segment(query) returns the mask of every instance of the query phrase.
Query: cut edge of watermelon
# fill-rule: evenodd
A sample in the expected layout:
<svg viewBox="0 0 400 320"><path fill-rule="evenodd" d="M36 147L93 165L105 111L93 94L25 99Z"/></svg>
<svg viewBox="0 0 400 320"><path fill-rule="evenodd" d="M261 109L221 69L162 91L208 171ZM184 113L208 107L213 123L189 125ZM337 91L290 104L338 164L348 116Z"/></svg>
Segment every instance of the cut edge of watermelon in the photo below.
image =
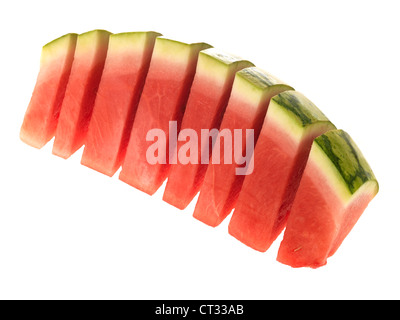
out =
<svg viewBox="0 0 400 320"><path fill-rule="evenodd" d="M47 63L58 56L59 55L61 55L65 53L65 48L63 48L64 43L63 42L65 41L70 42L72 41L71 45L75 48L78 36L78 34L74 33L69 33L62 36L51 41L42 47L42 51L40 60L40 64L42 67L42 65Z"/></svg>
<svg viewBox="0 0 400 320"><path fill-rule="evenodd" d="M167 61L171 63L176 63L180 64L184 60L187 58L187 49L192 50L192 47L199 51L212 47L208 44L203 42L187 43L162 36L158 36L156 40L155 48L158 50L154 52Z"/></svg>
<svg viewBox="0 0 400 320"><path fill-rule="evenodd" d="M235 116L239 119L241 118L245 119L249 111L242 109L242 106L249 106L253 109L253 119L252 124L248 129L254 129L254 146L256 146L257 140L272 97L284 91L295 89L270 74L256 67L249 67L241 70L236 73L231 94L225 114L220 128L227 128L224 124L228 117L231 118ZM200 194L194 210L193 217L211 227L218 227L234 208L245 176L240 177L240 179L236 178L231 188L227 199L218 199L218 206L215 200L216 194L212 191L214 186L210 186L207 179L207 175L211 175L211 170L218 170L218 165L209 164L207 168L206 177L200 190ZM234 128L228 128L233 132ZM222 207L220 201L224 202ZM220 157L223 158L223 152ZM215 182L214 178L210 180Z"/></svg>
<svg viewBox="0 0 400 320"><path fill-rule="evenodd" d="M253 63L238 56L229 54L216 48L212 47L201 51L199 55L198 63L196 71L196 77L206 77L208 81L212 81L218 83L224 83L228 82L230 86L233 84L233 80L236 73L237 72L245 68L254 67ZM226 81L226 79L231 79L231 81Z"/></svg>
<svg viewBox="0 0 400 320"><path fill-rule="evenodd" d="M285 91L273 97L270 103L261 133L272 131L280 134L285 139L286 143L285 148L290 149L293 154L291 173L287 175L287 180L281 195L277 195L282 202L278 203L274 203L274 209L267 209L262 213L257 210L250 215L246 211L245 206L246 201L240 198L240 194L238 201L243 202L243 205L238 207L234 212L228 227L229 234L244 244L258 251L265 252L280 234L284 228L304 171L314 138L330 130L335 129L335 127L329 120L312 102L299 92L295 91ZM270 238L259 239L254 237L252 232L248 230L244 233L242 225L247 221L252 221L256 212L260 215L269 215L268 225L263 226L269 234ZM295 108L287 108L287 102L292 99L296 100ZM260 145L256 145L253 157L257 157L257 154L263 154L263 150L259 151ZM244 178L252 179L251 175ZM251 174L258 174L255 171Z"/></svg>
<svg viewBox="0 0 400 320"><path fill-rule="evenodd" d="M283 239L279 246L276 260L281 263L289 266L293 268L300 268L307 267L315 269L327 264L329 258L335 254L345 239L377 193L378 193L378 183L375 181L368 181L361 186L353 195L350 200L340 213L343 216L338 221L332 222L334 226L330 232L324 232L324 236L330 236L329 242L322 255L313 253L319 250L318 246L313 250L309 248L306 257L300 255L307 247L300 244L294 246L287 243L291 241L290 234L299 233L288 226L284 232ZM318 242L321 242L321 238L317 234ZM300 233L309 232L306 230L300 231Z"/></svg>
<svg viewBox="0 0 400 320"><path fill-rule="evenodd" d="M203 42L190 43L186 43L174 40L164 37L157 37L152 59L156 63L162 63L165 67L170 66L174 68L183 66L185 73L183 80L183 85L181 94L178 99L179 104L176 117L173 121L177 121L178 127L178 131L182 119L178 117L179 113L184 111L195 75L197 65L200 53L204 50L212 47L208 44ZM129 163L122 162L122 169L119 175L119 179L124 182L137 189L150 195L154 194L166 180L169 170L160 170L156 174L147 172L147 179L137 176L131 172L132 170L128 168ZM169 151L169 145L165 147ZM131 152L135 152L133 149ZM161 166L165 166L163 163ZM168 143L168 138L166 142Z"/></svg>
<svg viewBox="0 0 400 320"><path fill-rule="evenodd" d="M313 152L311 157L311 161L326 174L327 178L332 185L332 189L336 191L341 200L346 203L363 183L368 180L372 180L378 183L376 178L372 170L361 151L352 139L349 134L342 130L333 130L316 138L313 144ZM343 157L347 157L348 161L340 161L335 160L335 155L331 147L332 140L343 152ZM363 175L356 178L347 170L357 171L356 172ZM353 164L350 159L351 159L358 163L359 167L357 169L353 168Z"/></svg>
<svg viewBox="0 0 400 320"><path fill-rule="evenodd" d="M217 93L217 99L215 107L212 111L211 117L204 119L211 122L201 129L219 129L225 111L227 106L236 73L245 68L254 66L254 64L237 56L229 54L216 48L208 48L200 52L199 56L194 80L188 100L188 104L182 120L182 129L191 129L198 130L198 126L194 128L188 124L192 119L188 120L188 117L196 117L192 114L198 112L190 102L195 100L193 97L199 93L198 88L205 84L210 88L216 88L221 91ZM186 170L185 165L177 164L171 167L167 182L163 196L163 200L173 206L181 210L185 209L197 195L201 187L207 167L207 164L202 164L199 158L197 165L188 164L192 170L190 186L186 186L185 195L177 190L182 190L179 176L182 176ZM181 140L178 144L178 148L185 144ZM199 145L199 154L203 153ZM200 138L201 133L197 132Z"/></svg>
<svg viewBox="0 0 400 320"><path fill-rule="evenodd" d="M40 67L35 86L32 96L24 117L23 123L20 130L20 139L25 143L33 147L40 149L50 141L54 137L56 129L61 106L64 95L71 70L78 35L74 33L69 33L54 40L43 46L41 54ZM51 94L48 92L44 95L41 90L51 90L46 83L50 79L54 80L54 76L59 77L57 87ZM42 108L47 106L47 111Z"/></svg>
<svg viewBox="0 0 400 320"><path fill-rule="evenodd" d="M140 69L137 70L137 79L131 93L129 110L125 109L126 117L124 120L121 138L118 144L118 151L113 154L111 159L102 152L98 155L96 152L93 139L91 135L95 135L93 125L94 117L96 117L96 108L102 107L100 105L96 106L96 100L94 105L92 117L90 121L86 143L81 160L81 164L108 176L113 176L120 167L123 161L125 155L130 133L133 123L136 111L146 78L150 63L155 41L162 34L152 31L146 32L127 32L115 34L111 34L102 78L105 76L104 72L110 71L109 64L115 64L121 68L126 61L127 57L131 57L137 50L142 56ZM120 56L125 57L121 64L119 62ZM117 70L123 74L125 70ZM102 84L100 79L99 90Z"/></svg>
<svg viewBox="0 0 400 320"><path fill-rule="evenodd" d="M307 163L313 163L321 172L329 183L330 191L340 198L338 202L344 207L343 212L341 212L340 227L337 228L328 251L326 257L310 263L294 263L286 261L282 256L281 252L285 239L285 234L283 240L279 249L277 260L282 263L287 264L293 267L305 267L317 268L326 264L328 258L334 254L368 205L371 200L375 197L379 190L379 185L377 180L368 164L358 148L347 133L342 130L328 130L328 132L340 135L342 139L346 140L340 147L348 145L350 149L342 153L345 157L351 155L355 158L358 165L354 177L349 173L355 160L347 160L351 164L347 167L347 163L334 158L335 154L324 140L325 133L315 138L312 144ZM57 54L61 54L56 42L68 36L79 36L75 34L67 34L46 44L43 48L40 63L40 69L57 59ZM32 146L40 149L54 136L45 138L45 142L40 142L34 141L24 129L25 119L20 132L20 137L22 141ZM306 134L300 130L301 125L297 124L291 126L290 135L295 139L303 139ZM62 103L60 103L58 109L54 111L52 120L57 122ZM106 30L94 30L78 35L83 37L87 34L98 31L101 32ZM58 97L62 96L62 86L59 86L56 96ZM238 70L246 67L245 63L253 64L244 60L243 64ZM53 147L53 153L62 157L69 158L57 153ZM69 76L68 72L68 76L64 76L67 80L64 87L64 94ZM303 124L308 115L299 119ZM311 129L306 133L312 136L314 134ZM315 129L323 123L321 123L314 124ZM39 70L37 84L42 72ZM70 69L74 58L72 53ZM302 248L294 250L294 252L300 251ZM25 116L27 116L29 109L29 105ZM285 125L285 119L280 125ZM229 61L222 61L222 63L229 63ZM291 232L287 229L284 233ZM166 39L171 41L180 42L174 40ZM49 124L44 122L46 127ZM236 64L240 65L240 61Z"/></svg>
<svg viewBox="0 0 400 320"><path fill-rule="evenodd" d="M87 81L86 85L93 88L85 87L82 93L79 110L75 110L77 106L71 108L69 105L65 106L66 98L66 94L61 106L59 122L56 130L52 153L64 159L68 158L84 145L85 138L93 109L97 90L100 83L102 73L107 54L109 39L112 33L105 30L97 29L83 33L78 36L74 59L71 70L71 74L66 89L66 93L75 85L73 76L79 79L79 71L76 69L83 66L88 67ZM74 98L70 97L68 102L74 104ZM85 61L89 55L90 59L88 66ZM70 120L72 113L75 117L75 119ZM68 93L72 96L74 93Z"/></svg>
<svg viewBox="0 0 400 320"><path fill-rule="evenodd" d="M358 147L347 133L342 130L335 129L327 132L316 138L313 143L307 164L305 176L302 181L291 212L283 238L278 251L277 260L294 268L303 267L317 268L326 264L328 258L334 254L356 223L371 201L379 191L379 185L370 167ZM305 217L301 208L305 205L311 191L306 188L312 188L325 193L320 199L333 207L326 209L323 226L314 214L319 215L323 213L323 208L312 213L308 212ZM313 238L321 239L325 237L325 244L314 245ZM358 180L352 192L348 185ZM302 221L307 225L301 226L297 221ZM307 229L312 223L314 227L311 229ZM323 144L327 148L321 148L321 144Z"/></svg>

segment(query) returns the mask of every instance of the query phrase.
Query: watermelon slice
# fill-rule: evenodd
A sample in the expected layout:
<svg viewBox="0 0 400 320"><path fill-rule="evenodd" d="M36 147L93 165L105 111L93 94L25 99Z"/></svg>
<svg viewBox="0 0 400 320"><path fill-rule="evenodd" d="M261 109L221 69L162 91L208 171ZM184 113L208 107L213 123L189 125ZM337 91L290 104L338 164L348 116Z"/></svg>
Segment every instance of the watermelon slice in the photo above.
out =
<svg viewBox="0 0 400 320"><path fill-rule="evenodd" d="M69 80L67 85L64 99L62 105L53 147L53 154L65 158L69 157L83 145L91 115L98 87L102 73L106 57L110 32L102 30L94 30L78 36L74 59Z"/></svg>
<svg viewBox="0 0 400 320"><path fill-rule="evenodd" d="M302 175L309 153L313 139L317 136L335 127L315 105L299 92L288 91L279 94L271 99L269 107L254 153L254 170L252 174L246 176L236 207L229 225L229 233L245 244L258 251L266 251L283 229Z"/></svg>
<svg viewBox="0 0 400 320"><path fill-rule="evenodd" d="M251 157L265 117L270 100L274 96L286 90L294 89L265 72L255 67L250 67L237 72L235 78L230 99L221 124L219 137L220 145L214 145L219 148L220 159L219 164L212 163L208 165L206 174L200 192L194 213L195 218L213 227L217 226L224 220L234 207L238 196L247 170L251 170L249 161ZM235 140L234 148L228 146L231 159L230 164L225 162L224 145L225 139L221 136L226 128L231 131L231 135ZM235 160L238 150L241 157L243 154L248 160L240 167ZM253 130L253 136L248 135L249 129ZM237 145L236 138L240 137ZM241 172L237 168L242 167ZM237 137L238 131L241 135ZM238 146L242 148L236 150Z"/></svg>
<svg viewBox="0 0 400 320"><path fill-rule="evenodd" d="M378 183L370 167L354 142L348 134L342 130L332 130L316 138L312 145L310 154L299 189L295 198L279 250L277 260L293 267L310 267L315 268L325 265L328 257L334 254L370 202L378 192Z"/></svg>
<svg viewBox="0 0 400 320"><path fill-rule="evenodd" d="M192 130L201 138L201 131L206 129L210 130L214 128L218 129L227 105L236 72L247 67L254 66L251 62L242 59L222 52L213 48L201 52L200 54L195 76L182 122L181 130L188 129ZM163 200L180 209L184 209L191 201L199 190L207 167L207 163L201 163L205 158L209 159L210 150L207 150L209 143L203 145L200 138L198 138L198 148L197 161L184 164L180 162L171 165L171 169L163 196ZM182 135L177 144L177 150L181 149L185 142Z"/></svg>
<svg viewBox="0 0 400 320"><path fill-rule="evenodd" d="M71 70L77 39L77 34L67 34L45 45L42 50L41 57L40 69L32 97L26 112L20 132L20 138L26 143L32 146L40 149L49 141L53 138L56 130L60 109Z"/></svg>
<svg viewBox="0 0 400 320"><path fill-rule="evenodd" d="M195 72L199 51L211 47L204 43L189 44L161 37L156 40L152 59L146 81L139 104L131 133L126 155L119 178L123 181L151 195L156 192L166 178L168 167L167 161L169 146L169 121L176 121L178 127L181 120ZM148 147L154 143L145 138L151 129L162 130L165 135L164 154L161 161L156 163L149 162L146 156Z"/></svg>
<svg viewBox="0 0 400 320"><path fill-rule="evenodd" d="M136 110L148 70L155 40L159 33L151 32L130 32L110 35L109 45L105 64L90 122L81 163L108 176L113 176L120 166L124 157Z"/></svg>

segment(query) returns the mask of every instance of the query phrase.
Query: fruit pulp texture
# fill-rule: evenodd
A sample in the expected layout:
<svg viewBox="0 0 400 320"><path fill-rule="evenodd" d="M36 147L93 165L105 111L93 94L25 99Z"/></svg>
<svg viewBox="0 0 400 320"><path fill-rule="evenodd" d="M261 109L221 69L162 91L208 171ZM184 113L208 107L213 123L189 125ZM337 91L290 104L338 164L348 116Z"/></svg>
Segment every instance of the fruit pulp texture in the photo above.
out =
<svg viewBox="0 0 400 320"><path fill-rule="evenodd" d="M195 69L196 59L184 64L171 61L158 57L151 62L151 66L146 81L132 129L128 146L126 156L120 176L121 180L148 194L154 194L164 181L170 168L168 159L169 157L169 127L170 121L176 121L177 130L179 130L191 84L193 80ZM165 135L166 140L165 151L166 159L162 163L150 164L146 156L146 152L153 141L147 141L146 137L149 131L155 128L160 129Z"/></svg>
<svg viewBox="0 0 400 320"><path fill-rule="evenodd" d="M122 48L110 46L98 91L85 143L86 144L82 158L82 164L92 168L109 176L113 176L121 165L125 155L131 129L150 63L154 39L147 39L142 46Z"/></svg>

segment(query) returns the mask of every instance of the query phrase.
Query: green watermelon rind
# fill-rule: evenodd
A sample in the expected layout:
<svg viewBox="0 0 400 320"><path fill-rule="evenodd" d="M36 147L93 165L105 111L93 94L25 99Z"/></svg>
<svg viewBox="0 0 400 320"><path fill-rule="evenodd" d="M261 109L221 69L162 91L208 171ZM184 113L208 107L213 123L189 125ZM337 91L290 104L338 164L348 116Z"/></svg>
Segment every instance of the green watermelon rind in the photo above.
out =
<svg viewBox="0 0 400 320"><path fill-rule="evenodd" d="M235 77L233 94L240 96L243 101L253 102L255 104L266 98L270 99L272 95L273 96L283 91L290 90L294 90L294 88L286 84L282 81L261 69L256 67L249 67L241 70L237 72Z"/></svg>
<svg viewBox="0 0 400 320"><path fill-rule="evenodd" d="M51 48L51 47L60 45L60 43L61 43L66 40L67 40L68 42L69 38L73 37L74 38L78 36L78 34L74 33L68 33L49 42L43 46L43 50L45 48Z"/></svg>
<svg viewBox="0 0 400 320"><path fill-rule="evenodd" d="M78 34L74 33L70 33L62 36L50 42L43 46L41 56L41 65L45 63L48 59L57 59L58 55L57 52L64 53L65 53L65 48L69 48L72 44L75 47L78 36Z"/></svg>
<svg viewBox="0 0 400 320"><path fill-rule="evenodd" d="M295 89L288 85L276 77L261 69L257 67L249 67L241 70L237 72L236 76L239 77L245 81L248 82L254 87L262 91L268 89L273 86L278 85L284 85L293 90Z"/></svg>
<svg viewBox="0 0 400 320"><path fill-rule="evenodd" d="M204 42L192 43L186 43L161 36L157 38L153 55L163 59L166 61L173 62L181 64L186 63L187 59L189 59L193 53L198 51L207 49L212 46Z"/></svg>
<svg viewBox="0 0 400 320"><path fill-rule="evenodd" d="M215 48L209 48L207 49L202 51L201 54L202 55L211 59L212 60L217 62L223 65L230 66L230 65L241 64L248 66L246 67L254 66L254 64L253 63L238 56L228 53L225 52Z"/></svg>
<svg viewBox="0 0 400 320"><path fill-rule="evenodd" d="M343 130L332 130L321 135L314 140L312 150L309 157L318 161L320 167L322 167L330 182L346 201L365 185L369 185L369 192L375 195L379 189L379 184L371 168L362 153L349 134Z"/></svg>
<svg viewBox="0 0 400 320"><path fill-rule="evenodd" d="M207 48L209 49L202 50L199 55L199 59L196 72L205 76L211 79L214 79L218 81L225 81L226 78L230 78L232 76L239 70L249 67L253 67L255 65L253 63L247 60L241 58L237 56L231 55L218 49L214 48Z"/></svg>
<svg viewBox="0 0 400 320"><path fill-rule="evenodd" d="M316 105L301 93L297 91L286 91L272 97L267 114L268 121L275 121L295 140L300 141L307 135L311 133L315 130L317 132L322 130L325 131L336 129L335 126Z"/></svg>
<svg viewBox="0 0 400 320"><path fill-rule="evenodd" d="M142 38L150 38L148 37L155 38L161 36L162 36L162 34L154 31L141 31L137 32L125 32L113 34L110 35L110 41L113 40L117 40L122 44L126 42L129 44L136 40L138 40Z"/></svg>
<svg viewBox="0 0 400 320"><path fill-rule="evenodd" d="M96 42L97 40L99 44L107 44L108 46L109 37L113 34L107 30L97 29L96 30L92 30L78 35L79 48L81 52L87 49L89 50L93 50L93 46Z"/></svg>
<svg viewBox="0 0 400 320"><path fill-rule="evenodd" d="M281 107L287 110L287 112L293 116L299 123L303 127L305 127L316 122L321 121L330 121L321 110L311 101L299 92L292 92L284 92L273 97L272 100Z"/></svg>

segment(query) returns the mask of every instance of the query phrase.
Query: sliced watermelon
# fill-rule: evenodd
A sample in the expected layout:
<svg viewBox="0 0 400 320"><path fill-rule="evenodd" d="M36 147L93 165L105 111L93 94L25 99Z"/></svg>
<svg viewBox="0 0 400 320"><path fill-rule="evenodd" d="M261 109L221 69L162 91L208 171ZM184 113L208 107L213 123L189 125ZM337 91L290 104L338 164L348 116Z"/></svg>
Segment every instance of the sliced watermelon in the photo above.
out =
<svg viewBox="0 0 400 320"><path fill-rule="evenodd" d="M109 45L105 64L90 122L81 163L104 174L112 176L120 167L125 154L133 121L148 70L156 37L161 34L153 32L130 32L110 35Z"/></svg>
<svg viewBox="0 0 400 320"><path fill-rule="evenodd" d="M42 50L41 57L40 69L32 97L26 112L20 132L20 138L26 143L37 148L41 148L50 140L54 137L58 121L61 106L71 69L77 40L77 34L67 34L45 45Z"/></svg>
<svg viewBox="0 0 400 320"><path fill-rule="evenodd" d="M316 106L299 92L288 91L279 94L271 99L269 107L254 153L254 170L252 174L246 176L236 207L229 225L229 233L245 244L258 251L266 251L283 229L302 175L309 153L313 139L317 136L335 127Z"/></svg>
<svg viewBox="0 0 400 320"><path fill-rule="evenodd" d="M270 100L274 96L286 90L294 89L265 72L255 67L250 67L237 72L235 78L230 99L221 124L219 138L220 144L214 146L219 148L220 159L219 164L212 163L208 165L206 174L200 192L194 213L195 218L213 227L217 226L224 220L234 207L245 176L246 166L251 170L249 162L262 126ZM225 139L221 136L226 128L230 131L235 143L228 146L231 162L225 163L224 145ZM235 159L237 154L245 156L248 160L243 165L239 165ZM236 143L238 130L241 134L240 141ZM248 134L249 129L254 130L252 136ZM241 173L237 168L242 167ZM238 146L242 148L236 150Z"/></svg>
<svg viewBox="0 0 400 320"><path fill-rule="evenodd" d="M223 53L204 43L188 44L160 37L155 33L129 33L113 35L104 30L96 30L79 35L69 34L55 40L43 47L39 76L20 131L21 140L40 149L55 135L53 153L66 159L86 143L81 163L112 177L122 163L120 179L152 195L168 176L168 182L162 199L183 210L201 188L200 196L193 216L211 226L217 226L236 207L229 225L229 233L245 244L259 251L266 251L286 225L286 230L276 260L293 267L321 267L335 253L378 191L378 183L371 169L355 143L346 132L337 129L315 105L304 96L246 61ZM216 143L210 160L212 143Z"/></svg>
<svg viewBox="0 0 400 320"><path fill-rule="evenodd" d="M181 121L195 72L199 51L211 47L204 43L189 44L161 37L156 40L149 70L136 115L131 133L126 155L119 178L123 181L151 195L156 192L166 178L169 166L165 158L168 158L169 151L169 121L176 121L178 126ZM148 148L153 142L146 139L148 132L153 129L163 130L166 140L165 147L165 155L161 161L156 163L150 163L146 157Z"/></svg>
<svg viewBox="0 0 400 320"><path fill-rule="evenodd" d="M236 72L247 67L254 66L251 62L224 53L213 48L201 51L195 76L182 122L181 130L188 129L193 130L197 135L197 137L201 137L201 131L206 129L210 130L214 128L218 129L227 105ZM176 164L172 164L163 198L163 200L180 209L184 209L191 201L199 190L208 164L202 163L202 154L208 154L208 160L211 153L208 149L208 140L206 146L202 145L200 138L198 138L198 146L197 163L192 163L182 164L178 160ZM177 150L181 149L186 142L181 138L177 145Z"/></svg>
<svg viewBox="0 0 400 320"><path fill-rule="evenodd" d="M69 157L83 145L92 112L97 91L106 58L110 32L102 30L94 30L78 36L74 59L69 80L67 85L64 99L62 105L53 147L53 154L65 158Z"/></svg>
<svg viewBox="0 0 400 320"><path fill-rule="evenodd" d="M299 189L295 198L279 250L277 260L293 267L310 267L315 268L325 265L328 257L334 254L370 202L378 192L378 183L370 167L359 149L349 135L342 130L333 130L316 138L312 145L310 154Z"/></svg>

